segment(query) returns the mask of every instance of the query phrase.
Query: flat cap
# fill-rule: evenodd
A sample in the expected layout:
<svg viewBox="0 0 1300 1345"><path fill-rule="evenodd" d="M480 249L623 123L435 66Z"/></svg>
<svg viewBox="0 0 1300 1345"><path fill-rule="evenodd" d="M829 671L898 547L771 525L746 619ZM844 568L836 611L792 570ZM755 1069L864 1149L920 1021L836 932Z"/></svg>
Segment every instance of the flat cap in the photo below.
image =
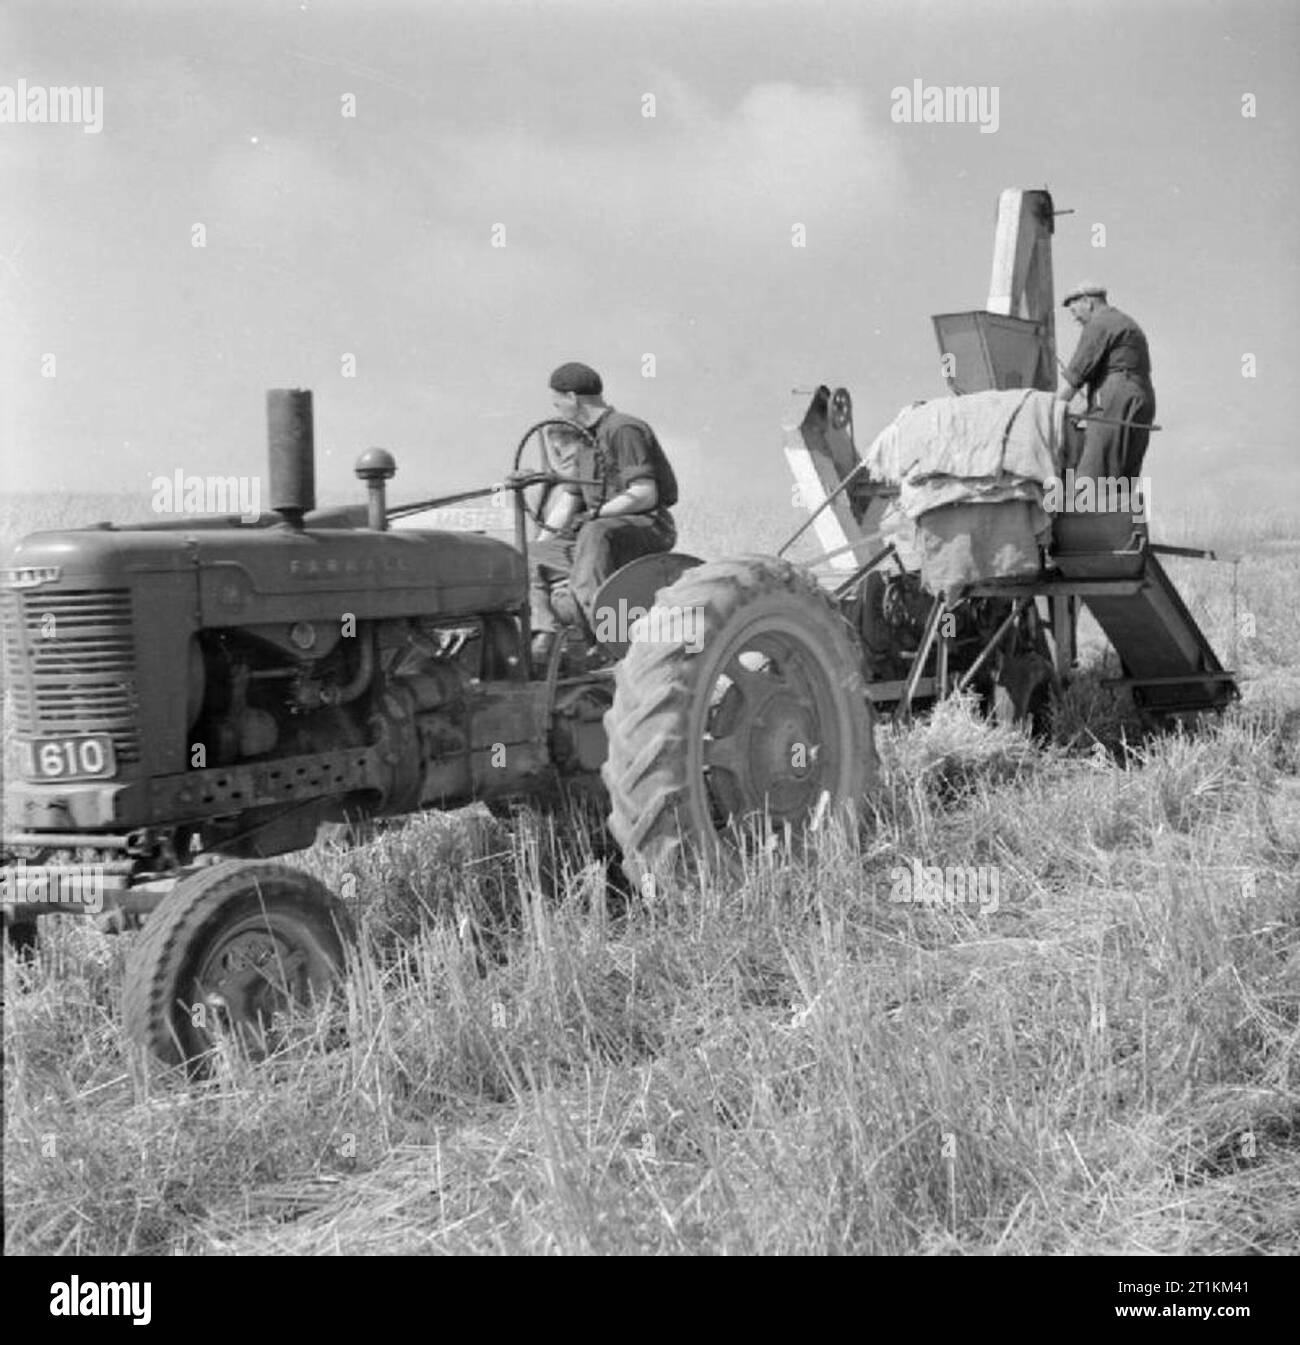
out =
<svg viewBox="0 0 1300 1345"><path fill-rule="evenodd" d="M1105 286L1094 281L1085 280L1079 282L1067 293L1062 301L1062 306L1068 307L1077 298L1093 296L1105 299L1108 293Z"/></svg>
<svg viewBox="0 0 1300 1345"><path fill-rule="evenodd" d="M558 367L551 375L549 385L555 392L570 392L582 395L600 395L603 390L602 380L597 372L588 365L578 362L568 362Z"/></svg>

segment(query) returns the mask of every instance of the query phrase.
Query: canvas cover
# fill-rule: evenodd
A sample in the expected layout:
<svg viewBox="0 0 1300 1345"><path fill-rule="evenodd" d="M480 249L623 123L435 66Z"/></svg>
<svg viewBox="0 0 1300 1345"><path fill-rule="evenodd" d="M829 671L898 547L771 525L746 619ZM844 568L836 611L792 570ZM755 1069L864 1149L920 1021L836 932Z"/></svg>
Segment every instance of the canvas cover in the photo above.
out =
<svg viewBox="0 0 1300 1345"><path fill-rule="evenodd" d="M922 584L929 593L955 601L970 584L980 581L1000 578L1033 577L1040 568L1039 544L1050 521L1040 506L1029 500L1018 499L996 504L954 504L927 511L914 526Z"/></svg>
<svg viewBox="0 0 1300 1345"><path fill-rule="evenodd" d="M898 516L890 522L905 563L918 563L927 590L954 599L965 586L982 580L1037 573L1040 543L1050 535L1050 519L1043 507L1045 482L1060 475L1065 407L1050 393L1032 389L1009 389L941 398L907 407L876 437L864 457L871 478L899 486Z"/></svg>

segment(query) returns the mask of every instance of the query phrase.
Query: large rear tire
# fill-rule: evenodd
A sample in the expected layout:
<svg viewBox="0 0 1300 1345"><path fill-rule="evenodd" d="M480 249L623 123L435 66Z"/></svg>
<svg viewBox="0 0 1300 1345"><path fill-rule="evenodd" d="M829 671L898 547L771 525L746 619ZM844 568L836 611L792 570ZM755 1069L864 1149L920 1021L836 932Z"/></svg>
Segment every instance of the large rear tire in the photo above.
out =
<svg viewBox="0 0 1300 1345"><path fill-rule="evenodd" d="M610 749L601 773L611 801L610 830L622 849L628 877L645 892L647 875L662 883L681 879L697 861L727 859L739 830L756 819L800 833L811 822L856 804L875 787L878 775L872 712L861 670L861 649L833 602L806 572L778 558L750 556L699 566L659 593L645 626L616 670L616 696L604 719Z"/></svg>
<svg viewBox="0 0 1300 1345"><path fill-rule="evenodd" d="M187 1066L192 1074L202 1074L219 1025L250 1055L259 1056L270 1050L277 1026L293 1008L325 996L341 972L349 923L341 903L316 878L277 862L225 861L182 879L148 920L127 960L123 998L124 1023L129 1036L168 1064Z"/></svg>

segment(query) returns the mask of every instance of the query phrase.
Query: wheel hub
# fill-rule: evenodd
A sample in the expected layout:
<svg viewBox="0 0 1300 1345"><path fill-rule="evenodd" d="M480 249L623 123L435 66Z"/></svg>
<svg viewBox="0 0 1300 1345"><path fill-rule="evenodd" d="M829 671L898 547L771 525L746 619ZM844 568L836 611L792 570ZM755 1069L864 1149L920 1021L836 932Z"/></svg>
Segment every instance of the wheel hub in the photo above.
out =
<svg viewBox="0 0 1300 1345"><path fill-rule="evenodd" d="M722 689L710 718L704 745L704 761L715 812L721 820L765 811L776 822L797 821L811 811L823 790L823 762L819 726L824 720L827 689L817 671L806 667L792 648L741 651L725 664L718 681Z"/></svg>
<svg viewBox="0 0 1300 1345"><path fill-rule="evenodd" d="M200 1001L219 1011L234 1029L262 1033L271 1025L277 1013L284 1013L295 1000L306 999L307 961L306 952L263 928L233 932L210 952L197 976Z"/></svg>

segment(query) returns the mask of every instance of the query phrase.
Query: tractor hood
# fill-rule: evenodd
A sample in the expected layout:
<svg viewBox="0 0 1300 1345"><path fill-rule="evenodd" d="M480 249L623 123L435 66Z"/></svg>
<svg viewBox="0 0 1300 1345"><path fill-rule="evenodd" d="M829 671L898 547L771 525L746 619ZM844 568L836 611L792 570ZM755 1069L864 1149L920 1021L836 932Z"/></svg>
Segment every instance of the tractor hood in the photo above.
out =
<svg viewBox="0 0 1300 1345"><path fill-rule="evenodd" d="M526 568L520 552L500 540L476 534L430 531L375 532L367 529L272 526L231 526L227 520L194 520L195 526L139 528L99 525L94 528L36 533L26 538L11 552L3 578L5 588L33 591L128 589L144 575L195 575L199 626L223 626L269 621L331 620L348 611L360 619L408 616L445 617L518 608L527 599Z"/></svg>

